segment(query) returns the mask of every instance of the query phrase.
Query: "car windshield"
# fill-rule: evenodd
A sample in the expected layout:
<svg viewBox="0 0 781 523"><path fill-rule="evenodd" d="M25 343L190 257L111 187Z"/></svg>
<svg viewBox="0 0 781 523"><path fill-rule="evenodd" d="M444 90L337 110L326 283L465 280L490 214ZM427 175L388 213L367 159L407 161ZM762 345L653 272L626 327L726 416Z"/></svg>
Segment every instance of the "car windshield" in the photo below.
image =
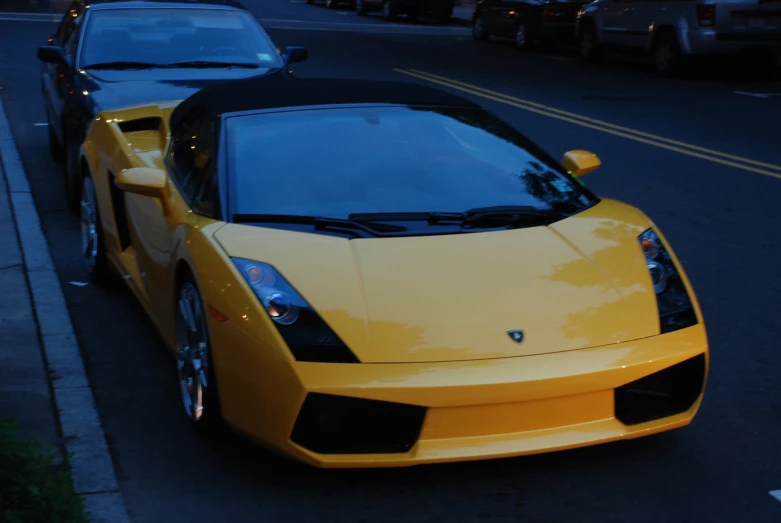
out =
<svg viewBox="0 0 781 523"><path fill-rule="evenodd" d="M574 212L594 203L594 196L543 152L511 127L484 111L471 109L384 107L318 109L236 116L226 119L230 205L232 214L279 214L347 218L351 213L414 212L460 212L477 207L504 205L515 205Z"/></svg>
<svg viewBox="0 0 781 523"><path fill-rule="evenodd" d="M84 68L99 64L122 62L146 63L163 65L197 61L251 64L263 68L277 68L283 65L274 45L260 26L249 14L241 11L210 9L178 8L149 8L145 9L117 9L95 10L90 15L82 43L79 67Z"/></svg>

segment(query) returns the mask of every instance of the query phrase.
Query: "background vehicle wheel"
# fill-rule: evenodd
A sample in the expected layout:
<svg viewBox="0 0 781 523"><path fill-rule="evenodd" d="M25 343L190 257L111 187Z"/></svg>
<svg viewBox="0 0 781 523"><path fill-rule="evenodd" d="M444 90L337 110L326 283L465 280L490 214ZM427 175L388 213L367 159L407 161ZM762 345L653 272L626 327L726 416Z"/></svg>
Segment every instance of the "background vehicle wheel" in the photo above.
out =
<svg viewBox="0 0 781 523"><path fill-rule="evenodd" d="M530 42L528 36L527 28L523 22L519 22L515 29L514 44L516 48L523 50L530 48Z"/></svg>
<svg viewBox="0 0 781 523"><path fill-rule="evenodd" d="M475 40L482 41L488 41L491 35L484 30L482 18L478 15L473 22L472 27L472 35Z"/></svg>
<svg viewBox="0 0 781 523"><path fill-rule="evenodd" d="M388 21L394 20L396 17L396 11L390 0L385 0L382 6L383 18Z"/></svg>
<svg viewBox="0 0 781 523"><path fill-rule="evenodd" d="M314 0L305 0L305 3L308 4L313 4L314 2Z"/></svg>
<svg viewBox="0 0 781 523"><path fill-rule="evenodd" d="M88 173L83 180L80 201L82 254L87 272L91 280L99 287L110 287L113 282L113 275L109 266L105 251L104 238L93 179Z"/></svg>
<svg viewBox="0 0 781 523"><path fill-rule="evenodd" d="M327 9L334 9L336 6L336 1L334 0L326 0L326 1L325 5Z"/></svg>
<svg viewBox="0 0 781 523"><path fill-rule="evenodd" d="M586 22L580 29L577 36L577 41L578 53L580 57L585 60L596 60L601 58L601 48L597 37L595 28L592 22Z"/></svg>
<svg viewBox="0 0 781 523"><path fill-rule="evenodd" d="M188 420L198 434L212 436L220 432L223 426L216 381L212 361L212 356L203 301L193 277L188 271L179 282L176 316L176 354L177 376L183 408Z"/></svg>
<svg viewBox="0 0 781 523"><path fill-rule="evenodd" d="M59 141L53 128L51 123L49 119L48 132L48 142L50 154L51 156L56 162L61 163L64 158L64 149L62 145Z"/></svg>
<svg viewBox="0 0 781 523"><path fill-rule="evenodd" d="M367 10L363 0L355 0L355 10L357 15L362 16L366 15L367 14Z"/></svg>
<svg viewBox="0 0 781 523"><path fill-rule="evenodd" d="M677 39L677 37L673 31L668 30L659 36L655 44L653 52L656 70L661 75L669 77L678 75L682 69L684 57Z"/></svg>
<svg viewBox="0 0 781 523"><path fill-rule="evenodd" d="M80 197L81 193L82 177L77 165L75 166L77 153L72 149L75 147L66 140L63 145L64 152L63 169L64 176L66 205L71 214L77 217L81 216Z"/></svg>

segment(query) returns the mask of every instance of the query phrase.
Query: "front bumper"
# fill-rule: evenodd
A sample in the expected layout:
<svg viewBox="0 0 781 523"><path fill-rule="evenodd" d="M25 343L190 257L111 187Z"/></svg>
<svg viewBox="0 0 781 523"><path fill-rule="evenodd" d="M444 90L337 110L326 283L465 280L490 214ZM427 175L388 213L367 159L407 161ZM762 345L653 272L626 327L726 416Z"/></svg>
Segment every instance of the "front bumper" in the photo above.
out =
<svg viewBox="0 0 781 523"><path fill-rule="evenodd" d="M253 371L245 366L241 375L229 376L225 365L218 366L218 377L226 420L237 430L296 459L320 467L385 467L506 457L553 451L647 435L688 425L700 407L708 370L708 349L705 329L702 324L664 335L613 345L545 355L479 361L417 364L329 364L281 362L291 372L267 367ZM646 384L652 395L639 397L624 386L677 365L679 377L665 374L653 384ZM373 405L368 401L353 400L352 418L333 414L346 406L329 406L322 399L346 397L384 402ZM652 399L674 383L678 386L675 398L661 406ZM254 394L254 401L246 401L246 394ZM378 438L373 441L358 441L365 437Z"/></svg>

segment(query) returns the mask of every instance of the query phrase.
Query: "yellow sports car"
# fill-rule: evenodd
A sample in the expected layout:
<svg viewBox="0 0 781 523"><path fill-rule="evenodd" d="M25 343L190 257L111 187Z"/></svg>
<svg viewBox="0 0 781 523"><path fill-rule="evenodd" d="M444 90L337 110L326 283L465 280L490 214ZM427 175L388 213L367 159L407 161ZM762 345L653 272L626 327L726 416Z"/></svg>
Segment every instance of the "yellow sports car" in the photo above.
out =
<svg viewBox="0 0 781 523"><path fill-rule="evenodd" d="M578 177L599 167L598 157L586 151L571 151L559 163L501 119L465 99L420 84L262 77L208 87L186 99L98 113L82 147L82 223L84 260L95 282L118 276L133 290L175 356L184 412L197 430L210 430L223 424L291 457L322 468L396 466L523 455L643 436L688 425L702 402L709 362L708 342L700 308L684 271L664 236L645 214L630 205L592 195Z"/></svg>

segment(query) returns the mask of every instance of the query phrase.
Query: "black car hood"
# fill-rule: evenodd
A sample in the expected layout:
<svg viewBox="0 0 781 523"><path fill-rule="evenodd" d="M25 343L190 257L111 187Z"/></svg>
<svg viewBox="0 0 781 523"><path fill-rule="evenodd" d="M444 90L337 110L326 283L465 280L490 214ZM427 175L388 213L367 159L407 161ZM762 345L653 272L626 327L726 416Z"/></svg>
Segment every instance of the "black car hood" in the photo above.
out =
<svg viewBox="0 0 781 523"><path fill-rule="evenodd" d="M92 99L94 111L108 110L145 103L183 100L202 88L221 82L236 80L258 75L277 74L284 74L282 69L254 69L237 68L233 69L169 69L137 70L105 70L83 71L81 86L85 95Z"/></svg>

